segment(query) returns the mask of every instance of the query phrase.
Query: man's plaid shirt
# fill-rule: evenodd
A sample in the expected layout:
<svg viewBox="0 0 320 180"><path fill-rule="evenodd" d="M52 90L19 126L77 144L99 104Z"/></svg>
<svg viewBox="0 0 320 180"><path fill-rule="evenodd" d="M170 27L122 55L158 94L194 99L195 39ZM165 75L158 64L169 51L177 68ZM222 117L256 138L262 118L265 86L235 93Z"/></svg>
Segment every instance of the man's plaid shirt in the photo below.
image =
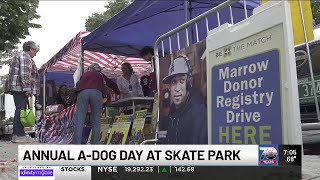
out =
<svg viewBox="0 0 320 180"><path fill-rule="evenodd" d="M38 71L36 66L34 62L28 53L21 51L23 52L18 52L11 61L9 73L7 77L5 87L5 91L9 93L13 91L21 91L28 92L35 95L39 95L40 89L39 91L39 86Z"/></svg>

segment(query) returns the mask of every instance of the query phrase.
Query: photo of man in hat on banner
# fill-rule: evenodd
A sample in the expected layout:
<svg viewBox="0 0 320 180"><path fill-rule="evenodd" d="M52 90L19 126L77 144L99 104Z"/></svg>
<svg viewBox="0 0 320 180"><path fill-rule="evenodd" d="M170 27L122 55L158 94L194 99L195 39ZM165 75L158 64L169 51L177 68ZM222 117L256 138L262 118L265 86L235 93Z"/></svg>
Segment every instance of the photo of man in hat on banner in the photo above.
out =
<svg viewBox="0 0 320 180"><path fill-rule="evenodd" d="M196 87L195 81L200 81L199 77L202 78L201 73L197 76L193 76L193 69L191 63L192 63L189 59L183 52L179 52L171 63L166 76L162 80L162 90L163 94L161 100L161 110L168 112L166 117L160 117L160 123L163 122L163 129L166 133L165 137L159 137L159 141L164 144L207 144L208 142L207 109L206 100L200 90L201 86L198 82ZM200 59L198 59L197 63L200 63Z"/></svg>

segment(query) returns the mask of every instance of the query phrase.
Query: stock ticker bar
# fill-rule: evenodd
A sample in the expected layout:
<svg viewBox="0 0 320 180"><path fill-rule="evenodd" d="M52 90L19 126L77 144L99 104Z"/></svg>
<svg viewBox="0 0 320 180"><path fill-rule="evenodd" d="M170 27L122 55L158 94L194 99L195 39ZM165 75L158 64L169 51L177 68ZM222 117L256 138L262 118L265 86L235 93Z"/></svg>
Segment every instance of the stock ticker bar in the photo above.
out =
<svg viewBox="0 0 320 180"><path fill-rule="evenodd" d="M193 180L196 178L233 179L239 179L241 176L241 179L261 179L265 180L268 179L272 180L277 179L284 179L301 180L301 166L270 166L266 167L258 166L253 166L249 167L245 166L238 167L206 166L173 166L169 167L155 166L143 166L139 167L129 166L121 166L115 167L118 171L113 173L111 172L102 172L97 169L102 168L107 168L104 166L94 166L91 170L91 179L94 180L117 179L127 180L138 179L149 179L153 180L162 179L178 179ZM156 171L145 172L147 171L140 172L134 171L131 170L129 172L127 169L139 169L141 170L152 169Z"/></svg>
<svg viewBox="0 0 320 180"><path fill-rule="evenodd" d="M260 152L259 166L237 166L239 167L231 166L116 166L112 167L104 166L95 166L91 167L91 174L92 180L113 179L150 179L154 180L159 179L183 179L185 180L199 178L236 179L254 179L254 180L261 179L265 180L268 179L282 179L301 180L302 176L301 170L302 158L302 149L301 145L283 145L275 146L274 150L268 145L269 149L260 148L261 154Z"/></svg>

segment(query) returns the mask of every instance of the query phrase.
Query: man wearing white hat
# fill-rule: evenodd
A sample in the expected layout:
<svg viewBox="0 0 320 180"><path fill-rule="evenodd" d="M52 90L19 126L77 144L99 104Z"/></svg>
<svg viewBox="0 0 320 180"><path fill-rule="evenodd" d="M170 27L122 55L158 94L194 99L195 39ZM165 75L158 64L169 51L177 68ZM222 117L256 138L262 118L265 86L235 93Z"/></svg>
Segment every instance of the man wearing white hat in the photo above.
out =
<svg viewBox="0 0 320 180"><path fill-rule="evenodd" d="M163 80L163 84L169 84L170 98L172 103L170 107L170 111L168 117L168 126L166 138L160 141L167 144L208 144L208 139L207 110L206 101L196 89L192 87L193 85L192 69L188 59L184 56L180 56L175 59L170 66L168 75Z"/></svg>

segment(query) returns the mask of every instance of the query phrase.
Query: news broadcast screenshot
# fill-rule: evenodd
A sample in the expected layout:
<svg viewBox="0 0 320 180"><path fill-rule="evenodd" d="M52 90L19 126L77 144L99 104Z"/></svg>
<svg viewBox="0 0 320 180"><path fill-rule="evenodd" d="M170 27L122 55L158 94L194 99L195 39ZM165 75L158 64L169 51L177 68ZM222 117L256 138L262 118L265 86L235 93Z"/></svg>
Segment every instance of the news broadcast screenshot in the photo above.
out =
<svg viewBox="0 0 320 180"><path fill-rule="evenodd" d="M5 39L0 45L1 72L7 71L1 80L0 109L0 180L75 180L190 179L223 179L284 180L319 179L320 125L319 95L320 91L318 52L320 34L317 30L320 22L319 2L307 0L284 1L252 0L170 0L54 1L22 1L0 1L0 11L0 20L6 28L0 28L0 39Z"/></svg>

